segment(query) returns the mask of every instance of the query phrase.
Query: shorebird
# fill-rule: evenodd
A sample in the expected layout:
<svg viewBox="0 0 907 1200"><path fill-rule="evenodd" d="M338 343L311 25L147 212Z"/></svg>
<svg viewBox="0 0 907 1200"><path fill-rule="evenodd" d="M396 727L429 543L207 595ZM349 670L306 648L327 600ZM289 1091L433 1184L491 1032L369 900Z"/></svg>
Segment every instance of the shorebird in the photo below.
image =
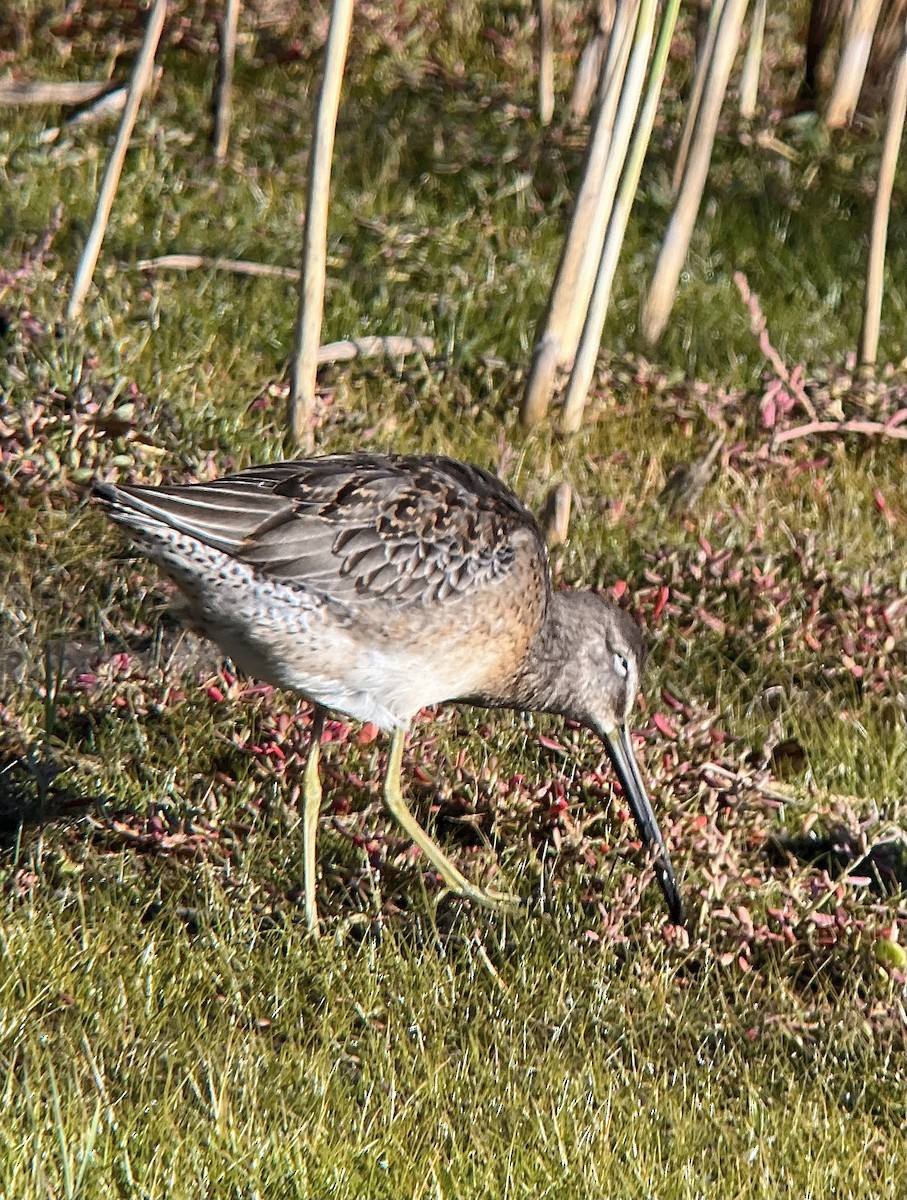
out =
<svg viewBox="0 0 907 1200"><path fill-rule="evenodd" d="M655 854L655 869L673 923L683 923L684 911L676 879L633 752L628 725L647 651L640 629L624 611L590 591L553 591L544 541L533 515L497 477L478 467L444 457L351 453L257 466L207 483L163 487L92 485L105 511L178 586L189 623L216 643L243 672L301 694L315 705L311 742L304 771L304 891L307 925L317 934L315 838L321 802L318 746L327 709L392 732L383 794L388 809L454 893L492 908L511 899L472 886L417 821L403 799L400 778L405 735L414 716L424 707L448 701L555 714L581 723L602 738L646 847Z"/></svg>

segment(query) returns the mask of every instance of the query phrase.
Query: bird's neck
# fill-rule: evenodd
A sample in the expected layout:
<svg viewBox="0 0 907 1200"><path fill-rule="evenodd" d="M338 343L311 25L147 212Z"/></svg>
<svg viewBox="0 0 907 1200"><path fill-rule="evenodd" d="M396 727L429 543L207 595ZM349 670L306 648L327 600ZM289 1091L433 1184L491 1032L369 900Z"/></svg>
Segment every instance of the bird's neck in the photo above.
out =
<svg viewBox="0 0 907 1200"><path fill-rule="evenodd" d="M527 711L543 712L566 716L572 715L573 701L569 664L575 652L578 627L572 616L571 592L552 594L542 623L519 671L512 683L503 705Z"/></svg>

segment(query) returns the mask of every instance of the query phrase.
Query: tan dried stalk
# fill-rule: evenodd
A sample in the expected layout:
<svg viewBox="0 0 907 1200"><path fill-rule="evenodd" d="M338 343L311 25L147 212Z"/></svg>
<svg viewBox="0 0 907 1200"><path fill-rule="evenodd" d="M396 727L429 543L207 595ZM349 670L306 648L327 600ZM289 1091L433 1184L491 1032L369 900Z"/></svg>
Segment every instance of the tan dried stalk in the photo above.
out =
<svg viewBox="0 0 907 1200"><path fill-rule="evenodd" d="M632 36L640 0L627 0L618 7L604 71L609 84L599 105L591 134L583 175L572 220L565 240L548 304L536 345L521 409L521 419L525 425L535 424L546 416L554 389L556 374L563 364L572 360L589 296L578 306L578 289L583 260L591 244L597 244L596 260L601 251L607 219L607 208L603 213L601 203L615 115L632 43ZM572 320L578 327L572 346L568 345L567 332ZM578 323L572 316L575 306L582 308Z"/></svg>
<svg viewBox="0 0 907 1200"><path fill-rule="evenodd" d="M575 432L580 428L583 411L593 376L617 265L656 114L672 38L681 0L668 0L663 15L658 39L652 59L645 99L636 122L632 145L622 174L618 196L612 210L591 300L566 395L561 424L565 432ZM633 66L632 61L626 77L629 82Z"/></svg>
<svg viewBox="0 0 907 1200"><path fill-rule="evenodd" d="M167 11L167 0L155 0L131 78L126 103L99 193L93 221L85 247L77 268L67 310L67 319L72 321L80 315L92 279L112 208L130 139L143 95L151 79L154 60Z"/></svg>
<svg viewBox="0 0 907 1200"><path fill-rule="evenodd" d="M741 28L748 0L726 0L719 23L712 58L708 65L702 100L691 144L690 156L679 189L676 203L658 259L649 293L643 307L642 326L644 335L652 344L659 339L667 322L675 297L681 269L688 250L706 180L720 112L734 58L740 41Z"/></svg>
<svg viewBox="0 0 907 1200"><path fill-rule="evenodd" d="M226 0L225 12L219 33L219 47L218 70L215 91L215 109L212 142L215 157L220 163L226 158L232 115L232 87L240 0Z"/></svg>
<svg viewBox="0 0 907 1200"><path fill-rule="evenodd" d="M749 39L741 75L739 100L740 114L745 120L750 120L754 117L756 109L764 42L765 27L767 11L767 0L756 0L755 8L752 16Z"/></svg>
<svg viewBox="0 0 907 1200"><path fill-rule="evenodd" d="M840 58L834 84L825 110L824 119L828 128L836 128L850 123L856 109L872 45L873 37L883 0L856 0L843 34Z"/></svg>
<svg viewBox="0 0 907 1200"><path fill-rule="evenodd" d="M353 10L353 0L334 0L325 53L325 67L318 100L314 135L311 149L304 235L304 249L291 372L288 412L288 441L291 448L303 447L308 453L313 448L314 436L312 425L316 393L316 379L325 287L327 227L332 156L339 99Z"/></svg>
<svg viewBox="0 0 907 1200"><path fill-rule="evenodd" d="M715 41L725 0L714 0L709 9L705 36L698 56L696 71L687 106L687 111L679 144L672 180L672 191L676 194L685 170L691 141L698 116L708 71L714 54Z"/></svg>
<svg viewBox="0 0 907 1200"><path fill-rule="evenodd" d="M904 128L907 105L907 30L905 30L904 41L893 77L881 160L874 204L868 269L864 302L864 313L859 346L859 362L865 365L874 364L877 358L884 282L884 264L892 194L899 151Z"/></svg>
<svg viewBox="0 0 907 1200"><path fill-rule="evenodd" d="M541 125L549 125L552 119L554 110L554 64L553 41L553 0L538 0L539 50L539 112Z"/></svg>

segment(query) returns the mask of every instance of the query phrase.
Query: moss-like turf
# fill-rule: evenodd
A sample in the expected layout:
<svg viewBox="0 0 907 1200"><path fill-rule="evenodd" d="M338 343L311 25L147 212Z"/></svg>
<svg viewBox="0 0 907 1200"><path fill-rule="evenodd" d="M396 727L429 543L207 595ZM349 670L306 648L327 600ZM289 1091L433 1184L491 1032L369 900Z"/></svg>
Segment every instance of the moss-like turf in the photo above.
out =
<svg viewBox="0 0 907 1200"><path fill-rule="evenodd" d="M300 904L301 838L296 801L306 728L290 697L254 690L174 629L159 578L84 501L89 476L190 479L282 455L295 286L213 270L140 272L138 259L179 251L297 265L310 120L320 64L320 17L296 16L299 59L281 63L255 38L240 53L231 155L222 167L208 157L206 108L214 64L187 39L163 53L164 76L137 127L83 323L59 326L105 160L109 126L38 141L54 110L2 110L0 153L3 338L0 448L0 1197L16 1197L601 1197L902 1197L905 1172L904 901L768 852L771 837L846 827L872 842L904 842L904 494L901 444L854 434L772 448L760 410L767 367L732 275L742 270L765 310L771 340L791 369L801 362L819 415L885 419L905 389L902 372L867 390L835 367L856 344L878 143L869 133L823 144L802 124L780 129L793 160L723 132L671 325L657 352L643 347L635 325L664 225L684 63L679 53L628 235L586 425L574 439L518 427L519 395L581 166L583 131L537 127L528 8L408 4L359 12L337 133L323 341L378 333L434 336L436 359L335 367L324 372L317 447L449 453L493 467L538 511L553 481L570 480L576 495L569 542L552 553L557 582L612 590L620 579L652 641L641 756L696 917L691 937L665 931L658 888L645 888L599 747L553 720L449 709L415 730L403 771L415 805L470 877L516 889L525 907L504 918L444 899L379 809L382 744L339 722L329 725L319 857L325 937L307 938ZM35 77L92 78L102 67L116 22L54 34L20 1L21 50L11 64ZM658 498L671 466L703 455L719 421L729 434L720 470L695 508L672 515ZM907 301L907 231L891 223L881 358L900 359ZM777 17L772 86L780 104L795 91L790 32ZM572 8L560 26L559 85L566 89L579 25ZM61 201L59 228L42 259L33 254Z"/></svg>

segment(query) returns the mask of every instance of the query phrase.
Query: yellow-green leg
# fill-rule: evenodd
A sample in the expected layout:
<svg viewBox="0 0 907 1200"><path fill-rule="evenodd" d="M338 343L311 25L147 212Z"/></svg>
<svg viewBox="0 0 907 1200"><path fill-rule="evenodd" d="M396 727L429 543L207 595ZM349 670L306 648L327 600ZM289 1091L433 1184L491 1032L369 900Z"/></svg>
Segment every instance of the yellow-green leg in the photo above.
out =
<svg viewBox="0 0 907 1200"><path fill-rule="evenodd" d="M303 785L304 807L303 821L304 879L304 899L306 920L309 931L315 936L320 935L316 903L316 842L322 795L319 772L320 754L320 742L323 729L325 712L319 705L313 711L310 746L304 771Z"/></svg>
<svg viewBox="0 0 907 1200"><path fill-rule="evenodd" d="M515 903L515 898L505 895L483 891L471 885L449 860L415 818L404 801L400 780L403 751L406 731L397 728L393 733L384 791L385 802L390 812L412 840L440 874L445 884L451 891L477 903L493 909L497 909Z"/></svg>

